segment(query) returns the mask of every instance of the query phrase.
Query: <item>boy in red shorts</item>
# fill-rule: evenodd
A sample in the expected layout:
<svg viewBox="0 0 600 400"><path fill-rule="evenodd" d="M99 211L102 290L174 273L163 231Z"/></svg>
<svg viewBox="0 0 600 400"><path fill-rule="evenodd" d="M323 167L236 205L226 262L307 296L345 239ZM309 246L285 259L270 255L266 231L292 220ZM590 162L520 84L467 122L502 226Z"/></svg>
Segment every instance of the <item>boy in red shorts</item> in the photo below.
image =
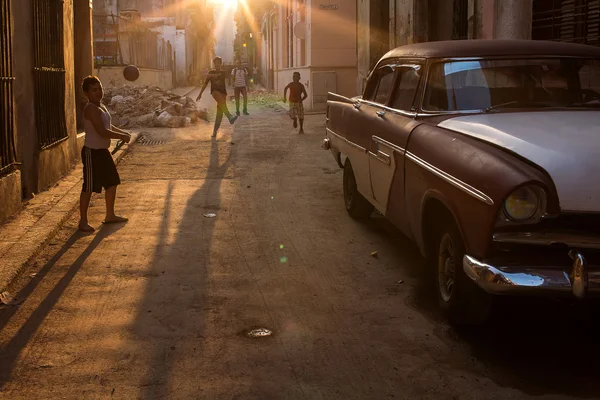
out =
<svg viewBox="0 0 600 400"><path fill-rule="evenodd" d="M304 133L303 127L304 115L303 101L307 98L307 93L304 85L300 81L301 76L299 72L293 72L293 81L286 86L284 90L284 97L283 101L287 103L287 91L290 90L289 103L289 114L293 121L293 126L295 129L298 125L297 119L300 123L299 135Z"/></svg>

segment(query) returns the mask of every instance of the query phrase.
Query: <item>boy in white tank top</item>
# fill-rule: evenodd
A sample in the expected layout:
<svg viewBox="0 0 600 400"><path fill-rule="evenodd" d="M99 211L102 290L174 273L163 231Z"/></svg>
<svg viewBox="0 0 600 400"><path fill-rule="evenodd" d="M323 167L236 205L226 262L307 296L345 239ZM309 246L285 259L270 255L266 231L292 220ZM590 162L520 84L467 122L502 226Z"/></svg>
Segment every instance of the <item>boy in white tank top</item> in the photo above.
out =
<svg viewBox="0 0 600 400"><path fill-rule="evenodd" d="M120 139L127 143L131 140L131 134L112 125L110 114L101 101L103 97L103 89L100 80L94 76L88 76L83 81L82 86L85 94L89 101L84 110L85 143L81 154L83 165L83 185L80 200L80 215L79 230L83 232L93 232L94 228L89 225L87 214L91 198L93 192L100 193L105 188L106 206L106 214L103 224L127 222L127 218L116 215L114 211L114 207L116 196L116 188L120 183L120 178L109 150L111 139Z"/></svg>

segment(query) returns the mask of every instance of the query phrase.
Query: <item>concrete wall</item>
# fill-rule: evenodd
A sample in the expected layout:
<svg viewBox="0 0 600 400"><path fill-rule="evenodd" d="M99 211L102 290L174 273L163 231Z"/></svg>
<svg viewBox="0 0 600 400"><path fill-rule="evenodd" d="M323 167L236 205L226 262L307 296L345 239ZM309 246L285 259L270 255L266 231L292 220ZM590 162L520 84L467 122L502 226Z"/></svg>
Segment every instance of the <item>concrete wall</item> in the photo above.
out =
<svg viewBox="0 0 600 400"><path fill-rule="evenodd" d="M134 82L127 81L123 76L123 67L116 67L104 66L94 70L94 74L98 76L104 85L109 85L113 86L126 85L143 86L147 85L154 86L158 86L166 90L173 88L172 71L140 68L140 77Z"/></svg>
<svg viewBox="0 0 600 400"><path fill-rule="evenodd" d="M356 26L357 14L356 0L340 0L335 3L339 9L329 10L319 9L319 5L325 2L318 0L309 2L311 5L310 11L311 19L310 27L308 31L311 38L310 57L309 65L313 67L353 66L357 66L356 44Z"/></svg>
<svg viewBox="0 0 600 400"><path fill-rule="evenodd" d="M185 30L181 29L177 29L176 32L174 47L176 62L175 68L176 82L178 86L186 86L187 84L186 52L186 41Z"/></svg>

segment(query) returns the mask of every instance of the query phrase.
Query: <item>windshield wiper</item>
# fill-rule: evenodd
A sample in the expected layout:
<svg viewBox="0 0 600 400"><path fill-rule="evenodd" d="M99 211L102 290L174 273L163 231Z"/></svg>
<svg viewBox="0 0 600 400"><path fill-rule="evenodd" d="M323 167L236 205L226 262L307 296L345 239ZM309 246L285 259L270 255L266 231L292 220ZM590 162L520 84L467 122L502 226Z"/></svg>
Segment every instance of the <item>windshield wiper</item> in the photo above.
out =
<svg viewBox="0 0 600 400"><path fill-rule="evenodd" d="M499 109L518 104L522 107L548 107L550 106L544 103L528 102L517 100L514 101L511 101L490 106L484 109L484 112L488 113L496 109Z"/></svg>

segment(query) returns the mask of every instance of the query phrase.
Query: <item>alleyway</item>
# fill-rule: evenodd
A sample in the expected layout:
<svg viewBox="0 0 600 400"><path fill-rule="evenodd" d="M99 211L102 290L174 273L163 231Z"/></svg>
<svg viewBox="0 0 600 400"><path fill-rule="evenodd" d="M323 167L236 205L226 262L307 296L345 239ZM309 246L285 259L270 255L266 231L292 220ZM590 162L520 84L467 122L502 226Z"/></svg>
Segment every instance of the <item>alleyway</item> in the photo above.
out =
<svg viewBox="0 0 600 400"><path fill-rule="evenodd" d="M101 226L104 205L100 196L93 200L90 223L99 229L90 237L76 233L77 215L73 216L22 278L24 304L0 310L0 398L15 399L388 399L454 399L597 398L599 391L593 341L599 331L579 314L559 329L547 314L532 322L526 313L498 319L495 326L460 332L445 325L437 313L427 271L416 249L379 216L360 223L349 218L343 207L341 173L329 153L320 149L324 126L324 115L308 116L306 135L298 135L283 112L253 106L249 117L242 116L233 127L225 122L216 140L210 140L211 123L176 130L160 129L147 130L119 166L123 183L118 192L118 211L131 219L123 226ZM254 328L269 328L274 335L250 339L245 333Z"/></svg>

